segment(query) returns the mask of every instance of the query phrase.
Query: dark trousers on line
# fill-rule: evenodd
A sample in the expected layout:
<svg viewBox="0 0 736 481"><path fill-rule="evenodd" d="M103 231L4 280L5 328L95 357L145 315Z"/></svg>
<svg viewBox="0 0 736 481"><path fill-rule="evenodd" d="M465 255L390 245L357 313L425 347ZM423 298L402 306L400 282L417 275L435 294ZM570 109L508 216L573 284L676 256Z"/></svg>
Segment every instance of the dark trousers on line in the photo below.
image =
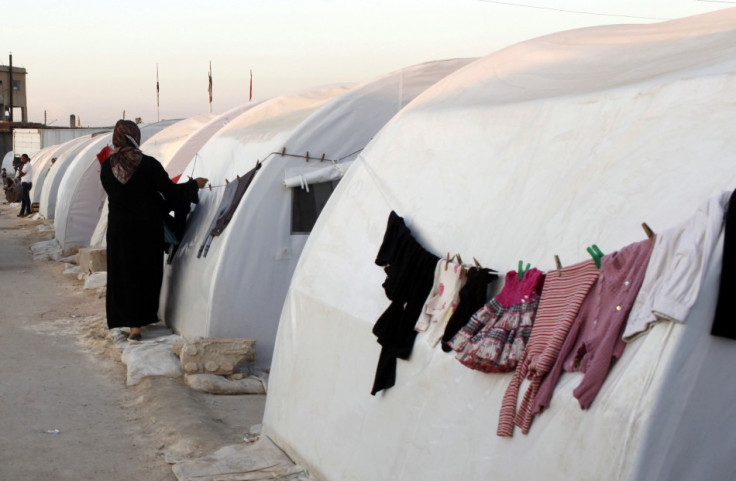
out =
<svg viewBox="0 0 736 481"><path fill-rule="evenodd" d="M20 215L31 215L31 210L30 191L32 187L32 183L28 182L21 182L22 189L21 206Z"/></svg>

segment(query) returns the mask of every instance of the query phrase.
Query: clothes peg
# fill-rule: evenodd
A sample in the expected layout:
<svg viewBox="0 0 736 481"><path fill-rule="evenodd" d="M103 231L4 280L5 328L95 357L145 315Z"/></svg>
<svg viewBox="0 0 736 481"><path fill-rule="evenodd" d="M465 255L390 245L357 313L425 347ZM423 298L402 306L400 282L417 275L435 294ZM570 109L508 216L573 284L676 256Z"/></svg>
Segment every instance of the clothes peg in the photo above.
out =
<svg viewBox="0 0 736 481"><path fill-rule="evenodd" d="M445 271L447 271L450 260L450 254L448 251L446 257Z"/></svg>
<svg viewBox="0 0 736 481"><path fill-rule="evenodd" d="M523 262L524 261L520 260L518 265L518 269L517 271L519 280L523 280L523 278L525 274L530 268L530 264L528 262L525 269L523 267Z"/></svg>
<svg viewBox="0 0 736 481"><path fill-rule="evenodd" d="M463 263L462 259L459 253L458 254L457 252L456 257L458 261L458 264L462 265Z"/></svg>
<svg viewBox="0 0 736 481"><path fill-rule="evenodd" d="M597 267L600 268L600 264L601 265L600 261L604 254L602 252L598 247L597 245L593 244L593 245L589 247L586 249L593 259Z"/></svg>
<svg viewBox="0 0 736 481"><path fill-rule="evenodd" d="M654 243L655 239L655 234L652 230L647 224L648 223L644 222L641 225L647 236L652 243Z"/></svg>
<svg viewBox="0 0 736 481"><path fill-rule="evenodd" d="M558 255L555 254L554 256L556 267L558 272L558 276L561 276L561 273L562 265Z"/></svg>
<svg viewBox="0 0 736 481"><path fill-rule="evenodd" d="M475 264L475 266L480 268L481 266L477 259L474 257L473 256L473 260Z"/></svg>
<svg viewBox="0 0 736 481"><path fill-rule="evenodd" d="M284 155L285 157L286 151L285 145L282 149L281 154L282 158Z"/></svg>
<svg viewBox="0 0 736 481"><path fill-rule="evenodd" d="M226 185L229 185L229 182L227 178L225 179Z"/></svg>
<svg viewBox="0 0 736 481"><path fill-rule="evenodd" d="M208 187L210 192L212 191L212 187L211 183L208 183Z"/></svg>
<svg viewBox="0 0 736 481"><path fill-rule="evenodd" d="M307 151L305 156L306 160L306 162L309 162L310 158L309 156L309 152Z"/></svg>
<svg viewBox="0 0 736 481"><path fill-rule="evenodd" d="M239 182L240 179L239 175L237 175L236 173L236 177Z"/></svg>
<svg viewBox="0 0 736 481"><path fill-rule="evenodd" d="M326 154L324 152L321 157L320 162L323 162L325 159Z"/></svg>

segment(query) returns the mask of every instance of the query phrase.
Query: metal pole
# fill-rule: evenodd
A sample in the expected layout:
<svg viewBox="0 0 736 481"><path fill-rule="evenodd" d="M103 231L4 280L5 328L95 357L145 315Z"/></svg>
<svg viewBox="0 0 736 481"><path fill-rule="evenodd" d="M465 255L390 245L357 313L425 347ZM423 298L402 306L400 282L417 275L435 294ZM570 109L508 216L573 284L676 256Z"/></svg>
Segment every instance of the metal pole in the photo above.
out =
<svg viewBox="0 0 736 481"><path fill-rule="evenodd" d="M10 101L9 105L10 109L10 114L9 116L11 124L13 121L13 112L14 108L13 101L13 69L12 52L10 52L9 59L9 76L10 80L9 91L9 97Z"/></svg>
<svg viewBox="0 0 736 481"><path fill-rule="evenodd" d="M160 121L160 113L159 92L159 81L158 66L158 62L156 65L156 84L157 104L157 121Z"/></svg>

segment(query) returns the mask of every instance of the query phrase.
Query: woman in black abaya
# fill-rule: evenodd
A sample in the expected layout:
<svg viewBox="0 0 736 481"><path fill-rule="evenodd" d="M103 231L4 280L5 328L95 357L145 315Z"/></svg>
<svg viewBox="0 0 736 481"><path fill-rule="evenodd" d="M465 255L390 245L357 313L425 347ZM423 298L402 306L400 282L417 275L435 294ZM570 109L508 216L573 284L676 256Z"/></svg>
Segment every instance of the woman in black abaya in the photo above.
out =
<svg viewBox="0 0 736 481"><path fill-rule="evenodd" d="M130 327L129 339L141 340L140 327L158 322L157 312L163 273L163 199L180 199L198 203L198 190L206 185L208 179L198 178L182 184L173 183L160 163L152 157L144 155L139 148L140 130L133 121L121 120L116 123L113 135L114 152L102 163L100 178L103 186L108 195L109 205L107 236L107 261L108 265L106 303L108 328Z"/></svg>

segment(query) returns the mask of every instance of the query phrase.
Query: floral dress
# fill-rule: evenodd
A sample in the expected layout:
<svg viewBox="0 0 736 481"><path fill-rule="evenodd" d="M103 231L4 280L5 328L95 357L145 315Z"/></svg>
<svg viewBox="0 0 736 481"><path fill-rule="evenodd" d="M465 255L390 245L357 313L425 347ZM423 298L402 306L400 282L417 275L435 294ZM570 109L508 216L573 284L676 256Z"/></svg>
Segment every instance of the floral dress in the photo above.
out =
<svg viewBox="0 0 736 481"><path fill-rule="evenodd" d="M516 271L507 272L504 288L499 294L471 316L470 320L452 339L449 344L452 349L458 352L457 359L467 367L484 372L509 372L514 370L525 349L530 336L544 281L544 274L537 269L530 269L520 280Z"/></svg>

